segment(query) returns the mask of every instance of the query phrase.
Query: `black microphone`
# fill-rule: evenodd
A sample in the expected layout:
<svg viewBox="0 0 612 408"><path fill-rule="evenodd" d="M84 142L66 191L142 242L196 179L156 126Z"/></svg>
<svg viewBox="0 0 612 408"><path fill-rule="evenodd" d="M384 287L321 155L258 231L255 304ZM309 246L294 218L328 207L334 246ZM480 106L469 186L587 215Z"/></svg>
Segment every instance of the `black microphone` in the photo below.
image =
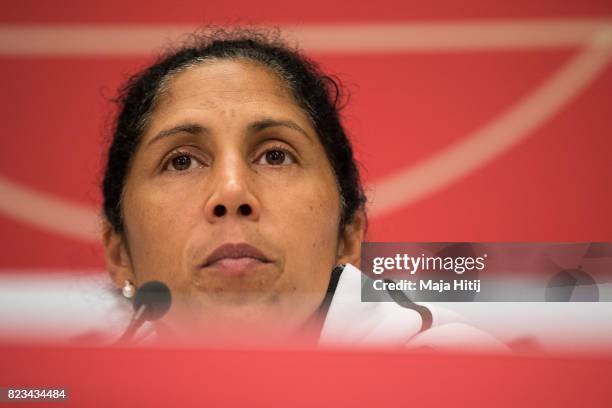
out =
<svg viewBox="0 0 612 408"><path fill-rule="evenodd" d="M147 321L154 321L160 319L167 313L170 308L172 299L170 290L164 283L157 281L148 281L139 287L135 295L133 303L134 310L134 314L130 323L125 331L115 344L127 344L134 336L140 327Z"/></svg>

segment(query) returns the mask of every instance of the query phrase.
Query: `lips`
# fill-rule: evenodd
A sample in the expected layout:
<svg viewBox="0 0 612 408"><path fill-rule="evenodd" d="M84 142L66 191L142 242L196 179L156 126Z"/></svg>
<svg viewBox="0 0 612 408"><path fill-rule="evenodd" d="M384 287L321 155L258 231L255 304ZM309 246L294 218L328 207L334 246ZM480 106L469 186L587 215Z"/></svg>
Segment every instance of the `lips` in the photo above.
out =
<svg viewBox="0 0 612 408"><path fill-rule="evenodd" d="M236 244L226 244L222 245L216 249L207 257L203 267L212 269L223 275L231 276L244 274L254 270L259 265L271 263L272 261L265 256L262 252L253 246L245 243L240 243Z"/></svg>

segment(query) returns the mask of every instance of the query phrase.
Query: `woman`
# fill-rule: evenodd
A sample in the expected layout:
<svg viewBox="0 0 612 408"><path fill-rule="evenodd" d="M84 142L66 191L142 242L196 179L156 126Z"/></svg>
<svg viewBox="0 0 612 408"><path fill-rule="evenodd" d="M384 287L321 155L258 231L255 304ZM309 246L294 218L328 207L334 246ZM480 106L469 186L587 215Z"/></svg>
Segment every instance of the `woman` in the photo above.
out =
<svg viewBox="0 0 612 408"><path fill-rule="evenodd" d="M192 43L172 52L132 78L126 84L119 99L119 110L103 183L105 225L104 244L107 265L115 285L129 298L144 281L158 280L168 284L174 298L171 313L164 321L177 332L216 337L229 333L254 333L259 329L284 337L323 323L322 340L339 326L328 321L348 322L350 318L337 311L347 307L346 296L355 301L355 282L359 282L360 247L366 229L365 198L350 144L339 118L340 88L312 62L274 37L251 31L229 32L220 31L196 36ZM401 312L401 342L409 339L423 327L421 315L393 304L393 313ZM348 305L351 317L363 322L356 308ZM332 270L341 271L348 264L339 280L332 278ZM351 294L339 293L341 287L350 287Z"/></svg>

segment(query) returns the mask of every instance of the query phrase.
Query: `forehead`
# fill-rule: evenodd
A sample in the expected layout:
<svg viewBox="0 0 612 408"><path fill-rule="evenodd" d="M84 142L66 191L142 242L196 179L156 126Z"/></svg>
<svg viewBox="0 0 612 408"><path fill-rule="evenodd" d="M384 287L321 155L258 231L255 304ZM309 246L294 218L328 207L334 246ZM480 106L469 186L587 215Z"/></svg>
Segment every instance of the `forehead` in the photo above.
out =
<svg viewBox="0 0 612 408"><path fill-rule="evenodd" d="M235 108L237 104L249 104L280 105L286 110L306 116L296 102L287 86L273 70L258 63L246 60L236 59L223 59L206 61L178 73L171 77L163 91L155 111L166 114L192 107L203 109L218 109Z"/></svg>

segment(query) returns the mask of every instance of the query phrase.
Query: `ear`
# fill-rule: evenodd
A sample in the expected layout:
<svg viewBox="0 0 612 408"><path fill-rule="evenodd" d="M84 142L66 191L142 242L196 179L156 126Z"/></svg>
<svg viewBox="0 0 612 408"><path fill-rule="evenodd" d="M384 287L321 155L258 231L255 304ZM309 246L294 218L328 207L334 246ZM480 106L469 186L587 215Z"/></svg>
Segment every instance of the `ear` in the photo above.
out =
<svg viewBox="0 0 612 408"><path fill-rule="evenodd" d="M105 220L103 227L103 239L104 251L107 268L112 280L119 289L124 286L126 280L136 284L135 277L126 244L124 235L119 233Z"/></svg>
<svg viewBox="0 0 612 408"><path fill-rule="evenodd" d="M365 236L366 222L366 217L363 210L358 210L354 215L352 221L346 225L340 239L337 256L338 264L342 264L349 263L359 268L360 268L361 258L361 245Z"/></svg>

